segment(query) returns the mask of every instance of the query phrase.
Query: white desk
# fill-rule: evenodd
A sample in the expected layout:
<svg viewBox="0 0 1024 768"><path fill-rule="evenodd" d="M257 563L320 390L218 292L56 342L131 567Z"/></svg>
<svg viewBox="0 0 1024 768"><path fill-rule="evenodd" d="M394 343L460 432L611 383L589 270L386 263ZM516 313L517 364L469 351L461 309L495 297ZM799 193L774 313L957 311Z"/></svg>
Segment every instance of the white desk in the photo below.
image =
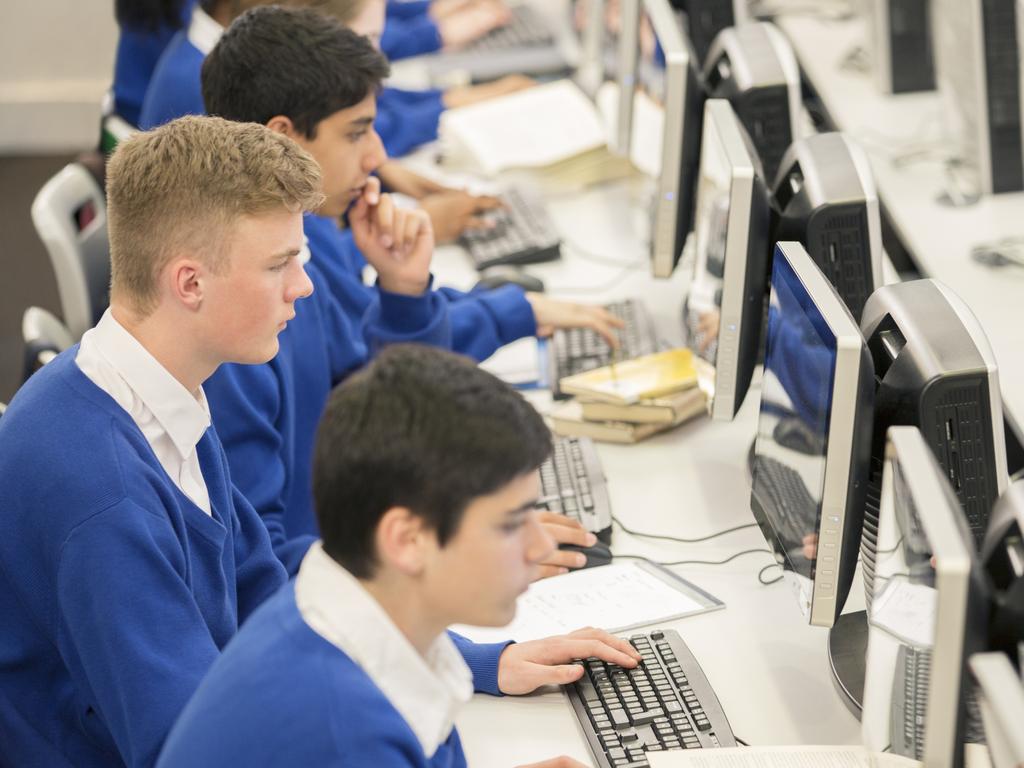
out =
<svg viewBox="0 0 1024 768"><path fill-rule="evenodd" d="M826 653L827 630L808 626L788 588L781 582L765 587L757 582L757 571L772 560L766 553L746 556L723 566L678 566L678 572L726 602L726 609L665 624L679 631L696 656L718 696L736 734L750 744L860 743L859 724L843 705L832 683ZM702 419L634 446L599 446L616 515L631 528L692 538L750 521L746 453L756 427L758 392L753 389L736 421L722 424ZM655 281L646 268L643 215L638 211L628 183L619 183L577 194L550 198L554 220L569 242L561 261L527 268L546 281L550 293L559 295L559 286L607 286L585 300L598 301L631 296L644 298L664 339L680 341L680 307L689 279L688 269L679 269L671 280ZM565 754L589 763L590 754L565 695L556 690L522 698L477 696L457 721L470 764L477 767L510 766ZM706 543L691 545L644 542L615 530L613 551L641 555L664 561L688 559L719 560L741 550L766 546L758 529L748 529ZM466 288L476 278L467 258L458 248L440 248L435 261L435 273L446 283ZM642 265L628 272L581 257L573 245L608 259ZM850 606L862 605L860 581L856 580ZM533 398L542 411L550 399L539 392ZM578 293L564 297L584 301Z"/></svg>
<svg viewBox="0 0 1024 768"><path fill-rule="evenodd" d="M1024 321L1024 269L1013 267L994 269L976 263L969 257L973 245L1024 234L1024 193L989 196L970 206L955 208L938 201L946 186L944 163L936 157L898 166L891 159L904 146L915 144L942 149L941 106L937 92L886 96L878 91L870 74L841 67L844 57L857 46L867 47L867 31L863 18L837 22L793 14L780 17L778 23L791 41L803 69L836 125L862 143L870 158L881 200L899 237L923 275L936 278L952 288L971 307L989 338L999 369L1004 410L1019 442L1024 439L1024 360L1017 336Z"/></svg>

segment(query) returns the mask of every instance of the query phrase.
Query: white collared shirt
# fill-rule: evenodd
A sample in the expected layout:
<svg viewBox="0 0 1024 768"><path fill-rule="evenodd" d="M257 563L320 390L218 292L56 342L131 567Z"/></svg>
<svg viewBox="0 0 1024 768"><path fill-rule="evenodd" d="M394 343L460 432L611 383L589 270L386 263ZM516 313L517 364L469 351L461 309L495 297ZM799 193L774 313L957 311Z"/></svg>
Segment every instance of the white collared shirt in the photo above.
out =
<svg viewBox="0 0 1024 768"><path fill-rule="evenodd" d="M108 308L96 327L83 334L75 361L84 374L128 413L141 431L167 475L188 498L207 514L212 514L207 487L201 471L196 446L211 423L209 407L202 387L192 394L146 350L144 346L119 323Z"/></svg>
<svg viewBox="0 0 1024 768"><path fill-rule="evenodd" d="M188 40L205 56L211 52L224 32L224 27L205 12L197 5L193 10L187 34Z"/></svg>
<svg viewBox="0 0 1024 768"><path fill-rule="evenodd" d="M451 734L459 707L469 701L473 692L472 673L447 633L442 633L433 643L425 656L420 655L379 604L350 573L326 554L318 541L304 557L295 581L296 602L302 618L316 632L347 655L362 668L408 724L420 743L426 756L430 758Z"/></svg>

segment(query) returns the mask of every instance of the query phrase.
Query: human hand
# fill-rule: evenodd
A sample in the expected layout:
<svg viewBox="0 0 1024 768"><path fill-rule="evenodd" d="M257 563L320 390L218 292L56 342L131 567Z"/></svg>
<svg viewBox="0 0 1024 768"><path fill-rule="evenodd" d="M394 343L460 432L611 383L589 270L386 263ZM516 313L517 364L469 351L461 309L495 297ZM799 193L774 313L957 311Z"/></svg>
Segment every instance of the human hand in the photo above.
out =
<svg viewBox="0 0 1024 768"><path fill-rule="evenodd" d="M450 13L438 21L438 28L444 49L452 50L460 48L480 38L492 30L509 23L512 17L511 11L499 0L482 0Z"/></svg>
<svg viewBox="0 0 1024 768"><path fill-rule="evenodd" d="M577 659L596 658L628 668L635 668L642 658L628 641L592 627L587 627L568 634L520 643L514 643L506 647L499 658L498 687L502 693L513 695L527 694L545 685L562 685L572 683L581 677L584 672L582 665L571 663Z"/></svg>
<svg viewBox="0 0 1024 768"><path fill-rule="evenodd" d="M716 309L701 314L697 323L697 333L702 336L698 351L702 356L706 353L714 341L718 338L720 319L720 312Z"/></svg>
<svg viewBox="0 0 1024 768"><path fill-rule="evenodd" d="M420 202L420 207L429 214L435 234L435 238L438 243L453 242L467 229L482 229L494 227L493 222L480 216L482 212L502 207L500 199L489 196L476 196L462 190L446 189L442 192L427 195Z"/></svg>
<svg viewBox="0 0 1024 768"><path fill-rule="evenodd" d="M429 14L435 21L439 21L444 18L472 4L473 0L432 0L429 10Z"/></svg>
<svg viewBox="0 0 1024 768"><path fill-rule="evenodd" d="M593 546L597 540L594 534L586 531L580 523L564 515L548 511L540 511L538 519L549 536L558 544L572 544L586 547ZM566 573L569 569L585 567L586 563L586 556L579 552L556 549L539 564L539 572L536 580Z"/></svg>
<svg viewBox="0 0 1024 768"><path fill-rule="evenodd" d="M367 260L377 271L380 287L389 292L418 297L428 288L430 279L430 265L434 248L434 239L430 218L424 210L398 209L390 195L380 193L379 179L371 177L358 200L349 211L348 218L355 242Z"/></svg>
<svg viewBox="0 0 1024 768"><path fill-rule="evenodd" d="M586 765L566 756L560 756L560 757L531 764L519 766L518 768L587 768Z"/></svg>
<svg viewBox="0 0 1024 768"><path fill-rule="evenodd" d="M551 336L556 329L578 327L590 328L602 336L612 348L616 348L620 345L614 329L624 327L624 322L603 308L595 305L584 305L556 300L539 293L527 292L526 297L532 307L537 327L537 336L543 338Z"/></svg>
<svg viewBox="0 0 1024 768"><path fill-rule="evenodd" d="M446 108L453 108L469 105L529 88L537 84L535 80L527 76L519 74L512 74L491 82L481 84L455 87L448 89L443 96L443 101Z"/></svg>

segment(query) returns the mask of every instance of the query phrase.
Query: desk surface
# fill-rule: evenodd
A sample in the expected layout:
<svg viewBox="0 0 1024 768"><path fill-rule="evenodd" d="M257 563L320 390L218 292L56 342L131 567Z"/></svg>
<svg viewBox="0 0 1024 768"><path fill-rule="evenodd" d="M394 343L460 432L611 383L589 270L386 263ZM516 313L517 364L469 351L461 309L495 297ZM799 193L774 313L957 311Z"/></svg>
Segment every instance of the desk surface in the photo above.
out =
<svg viewBox="0 0 1024 768"><path fill-rule="evenodd" d="M827 660L827 630L808 626L786 584L759 585L756 574L772 559L765 553L744 556L724 566L676 566L679 573L726 602L726 609L665 624L679 631L694 653L719 697L735 733L750 744L860 743L859 724L845 708L833 686ZM616 515L630 528L692 538L751 521L746 453L755 432L759 392L752 388L737 420L727 424L701 419L635 446L599 445ZM601 301L632 296L643 297L664 339L677 344L681 339L680 310L691 272L685 263L670 280L651 279L646 260L646 227L636 183L621 182L574 194L550 196L551 215L567 240L562 261L528 268L546 281L550 294L576 300ZM565 695L556 690L521 698L494 698L478 694L457 720L471 766L511 766L566 754L588 763L591 757ZM641 554L663 562L687 559L719 560L741 550L766 547L758 529L748 529L701 544L646 543L615 529L613 548L619 554ZM466 288L475 278L466 256L454 247L438 249L434 271L447 283ZM543 392L532 396L542 412L551 401ZM850 606L863 604L858 579ZM577 290L588 287L600 289L584 295ZM578 287L573 294L559 288Z"/></svg>
<svg viewBox="0 0 1024 768"><path fill-rule="evenodd" d="M868 48L866 23L862 17L840 22L794 14L780 17L778 23L791 41L802 67L836 125L863 144L871 160L880 198L898 235L923 275L936 278L952 288L972 309L987 334L998 365L1005 413L1019 440L1024 439L1024 360L1017 335L1024 320L1024 269L1012 266L995 269L976 263L970 256L972 247L1007 237L1024 237L1024 193L989 196L972 205L957 208L939 201L947 187L941 103L937 92L885 96L877 89L870 73L845 67L843 62L856 47ZM906 153L919 155L911 161Z"/></svg>

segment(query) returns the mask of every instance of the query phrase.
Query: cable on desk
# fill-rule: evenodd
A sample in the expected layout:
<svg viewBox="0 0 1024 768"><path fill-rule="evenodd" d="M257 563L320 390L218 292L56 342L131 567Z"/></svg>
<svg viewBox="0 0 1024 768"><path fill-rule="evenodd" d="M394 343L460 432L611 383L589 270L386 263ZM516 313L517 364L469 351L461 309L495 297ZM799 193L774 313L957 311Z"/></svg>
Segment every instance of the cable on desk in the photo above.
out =
<svg viewBox="0 0 1024 768"><path fill-rule="evenodd" d="M626 266L615 274L613 278L603 283L591 286L549 286L546 292L552 295L589 295L603 293L619 285L620 282L627 273L638 268L640 262ZM645 258L643 263L647 263Z"/></svg>
<svg viewBox="0 0 1024 768"><path fill-rule="evenodd" d="M748 747L750 746L747 742L734 735L734 740L739 744L743 746Z"/></svg>
<svg viewBox="0 0 1024 768"><path fill-rule="evenodd" d="M782 568L781 564L775 563L771 563L761 568L758 574L758 581L763 585L771 585L783 579L783 575L782 574L771 580L764 580L764 573L768 570L775 567Z"/></svg>
<svg viewBox="0 0 1024 768"><path fill-rule="evenodd" d="M752 523L744 524L725 529L702 537L690 539L665 535L646 533L634 530L627 527L613 514L611 520L622 529L625 533L639 537L687 544L700 543L706 541L737 531L757 526L757 523Z"/></svg>
<svg viewBox="0 0 1024 768"><path fill-rule="evenodd" d="M628 262L617 259L591 251L583 247L577 243L562 236L563 245L576 254L582 259L588 261L598 264L611 267L634 268L639 268L647 265L650 261L645 257Z"/></svg>
<svg viewBox="0 0 1024 768"><path fill-rule="evenodd" d="M750 554L760 553L773 554L769 549L750 549L737 552L722 560L717 561L699 560L663 561L655 561L645 556L635 555L613 555L613 559L630 559L647 561L656 565L665 566L692 565L705 565L716 566L726 564L742 556Z"/></svg>

